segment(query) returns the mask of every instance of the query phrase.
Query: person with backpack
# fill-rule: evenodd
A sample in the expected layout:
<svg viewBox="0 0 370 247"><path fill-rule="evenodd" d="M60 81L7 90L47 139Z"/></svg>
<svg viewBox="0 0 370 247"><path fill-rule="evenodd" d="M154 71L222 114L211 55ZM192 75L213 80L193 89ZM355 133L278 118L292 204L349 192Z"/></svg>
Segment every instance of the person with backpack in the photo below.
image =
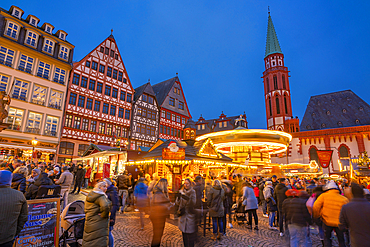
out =
<svg viewBox="0 0 370 247"><path fill-rule="evenodd" d="M213 185L209 192L209 194L207 200L208 205L209 209L209 214L211 218L212 216L213 233L212 240L219 239L221 239L221 235L223 234L223 227L224 205L223 205L225 198L225 192L222 187L220 180L216 179L213 181Z"/></svg>
<svg viewBox="0 0 370 247"><path fill-rule="evenodd" d="M273 197L274 193L274 189L272 185L272 181L266 181L265 186L264 190L263 188L263 193L266 203L267 201L267 206L269 221L269 229L272 230L277 230L277 228L273 226L274 220L275 220L275 216L277 209L276 199Z"/></svg>

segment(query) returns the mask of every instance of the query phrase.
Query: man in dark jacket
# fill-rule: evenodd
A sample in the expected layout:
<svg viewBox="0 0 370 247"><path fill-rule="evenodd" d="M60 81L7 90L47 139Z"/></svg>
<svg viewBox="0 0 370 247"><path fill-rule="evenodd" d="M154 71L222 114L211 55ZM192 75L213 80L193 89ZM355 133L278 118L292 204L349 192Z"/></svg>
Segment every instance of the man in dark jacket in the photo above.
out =
<svg viewBox="0 0 370 247"><path fill-rule="evenodd" d="M83 168L81 164L79 164L75 173L75 183L73 191L72 190L71 195L72 193L73 195L78 187L77 193L75 194L79 194L81 189L82 183L84 179L84 173L85 173Z"/></svg>
<svg viewBox="0 0 370 247"><path fill-rule="evenodd" d="M128 188L131 187L131 181L128 175L128 171L126 169L123 174L119 175L117 178L117 186L119 191L119 195L122 199L122 204L121 213L123 213L126 205L126 200L128 196Z"/></svg>
<svg viewBox="0 0 370 247"><path fill-rule="evenodd" d="M279 226L280 236L283 236L284 234L284 227L283 229L284 223L283 225L284 220L284 216L282 212L282 208L284 200L287 198L286 194L285 194L288 189L285 185L285 178L279 178L279 182L281 182L276 185L274 192L274 199L275 197L277 201L278 213L277 218L278 216Z"/></svg>
<svg viewBox="0 0 370 247"><path fill-rule="evenodd" d="M202 187L202 177L198 175L195 179L194 182L195 182L195 186L193 188L195 191L196 195L196 199L195 208L200 209L202 205L203 192Z"/></svg>
<svg viewBox="0 0 370 247"><path fill-rule="evenodd" d="M114 245L114 239L112 233L113 227L115 223L116 217L116 212L118 211L119 207L119 199L117 189L112 182L113 181L109 178L105 178L104 181L107 185L108 186L107 189L106 194L108 197L108 198L112 203L112 205L110 213L109 232L109 247L113 247Z"/></svg>
<svg viewBox="0 0 370 247"><path fill-rule="evenodd" d="M259 188L259 196L262 206L263 215L264 217L268 217L267 212L267 205L266 201L264 197L263 191L265 186L265 182L263 179L260 183Z"/></svg>
<svg viewBox="0 0 370 247"><path fill-rule="evenodd" d="M47 173L42 172L35 181L34 183L29 186L26 193L25 192L25 197L28 199L35 199L39 188L42 185L53 185L53 183L51 179L49 178Z"/></svg>
<svg viewBox="0 0 370 247"><path fill-rule="evenodd" d="M10 188L11 180L12 180L12 175L10 171L2 170L0 172L0 246L5 247L12 247L16 236L19 234L22 229L28 218L28 213L27 202L22 192Z"/></svg>
<svg viewBox="0 0 370 247"><path fill-rule="evenodd" d="M370 208L370 204L364 197L364 192L361 186L355 183L351 183L351 189L353 196L352 200L347 204L343 205L340 214L340 219L339 229L343 231L349 230L350 234L351 247L367 246L370 242Z"/></svg>

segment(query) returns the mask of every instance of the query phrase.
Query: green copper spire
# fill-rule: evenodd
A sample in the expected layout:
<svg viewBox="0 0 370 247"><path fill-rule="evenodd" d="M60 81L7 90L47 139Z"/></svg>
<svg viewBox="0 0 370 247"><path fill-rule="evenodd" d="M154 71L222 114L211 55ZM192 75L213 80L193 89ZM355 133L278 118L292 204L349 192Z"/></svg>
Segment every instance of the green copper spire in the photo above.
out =
<svg viewBox="0 0 370 247"><path fill-rule="evenodd" d="M275 53L279 53L283 54L280 47L279 43L271 17L269 11L268 24L267 33L266 44L265 57L266 57L271 54Z"/></svg>

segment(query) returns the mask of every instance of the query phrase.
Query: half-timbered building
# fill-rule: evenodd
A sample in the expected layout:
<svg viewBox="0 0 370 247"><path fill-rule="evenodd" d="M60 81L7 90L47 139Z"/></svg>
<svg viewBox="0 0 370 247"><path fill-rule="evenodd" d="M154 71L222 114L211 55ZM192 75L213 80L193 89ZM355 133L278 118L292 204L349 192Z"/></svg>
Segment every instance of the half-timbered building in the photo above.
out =
<svg viewBox="0 0 370 247"><path fill-rule="evenodd" d="M130 136L129 142L130 144L130 149L137 150L140 146L145 147L150 147L154 145L157 141L159 133L159 116L160 108L157 101L156 97L150 82L149 82L135 89L134 99L133 103Z"/></svg>
<svg viewBox="0 0 370 247"><path fill-rule="evenodd" d="M113 35L111 35L84 57L81 61L74 63L69 82L69 90L65 109L64 126L62 130L62 137L59 148L58 159L59 162L68 162L74 157L81 156L90 143L111 146L127 147L128 141L128 131L130 126L132 102L134 91L131 84L117 45Z"/></svg>
<svg viewBox="0 0 370 247"><path fill-rule="evenodd" d="M156 95L157 100L160 107L160 112L161 112L159 124L160 131L159 134L159 138L165 139L182 140L183 138L183 130L186 123L191 116L188 107L182 87L178 76L167 80L153 85L153 89Z"/></svg>

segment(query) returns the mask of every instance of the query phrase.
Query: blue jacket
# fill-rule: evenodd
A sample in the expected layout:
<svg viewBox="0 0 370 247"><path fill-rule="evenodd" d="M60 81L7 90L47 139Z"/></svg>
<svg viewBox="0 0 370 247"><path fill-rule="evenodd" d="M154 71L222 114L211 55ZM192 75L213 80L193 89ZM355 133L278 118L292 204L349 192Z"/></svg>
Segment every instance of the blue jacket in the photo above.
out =
<svg viewBox="0 0 370 247"><path fill-rule="evenodd" d="M117 189L112 183L107 189L106 194L108 197L108 198L112 203L110 218L110 226L112 226L115 224L116 214L117 210L118 212L119 206L119 199L117 191Z"/></svg>
<svg viewBox="0 0 370 247"><path fill-rule="evenodd" d="M147 194L148 187L145 183L142 182L138 183L135 187L134 192L134 196L139 199L147 198L148 197Z"/></svg>

